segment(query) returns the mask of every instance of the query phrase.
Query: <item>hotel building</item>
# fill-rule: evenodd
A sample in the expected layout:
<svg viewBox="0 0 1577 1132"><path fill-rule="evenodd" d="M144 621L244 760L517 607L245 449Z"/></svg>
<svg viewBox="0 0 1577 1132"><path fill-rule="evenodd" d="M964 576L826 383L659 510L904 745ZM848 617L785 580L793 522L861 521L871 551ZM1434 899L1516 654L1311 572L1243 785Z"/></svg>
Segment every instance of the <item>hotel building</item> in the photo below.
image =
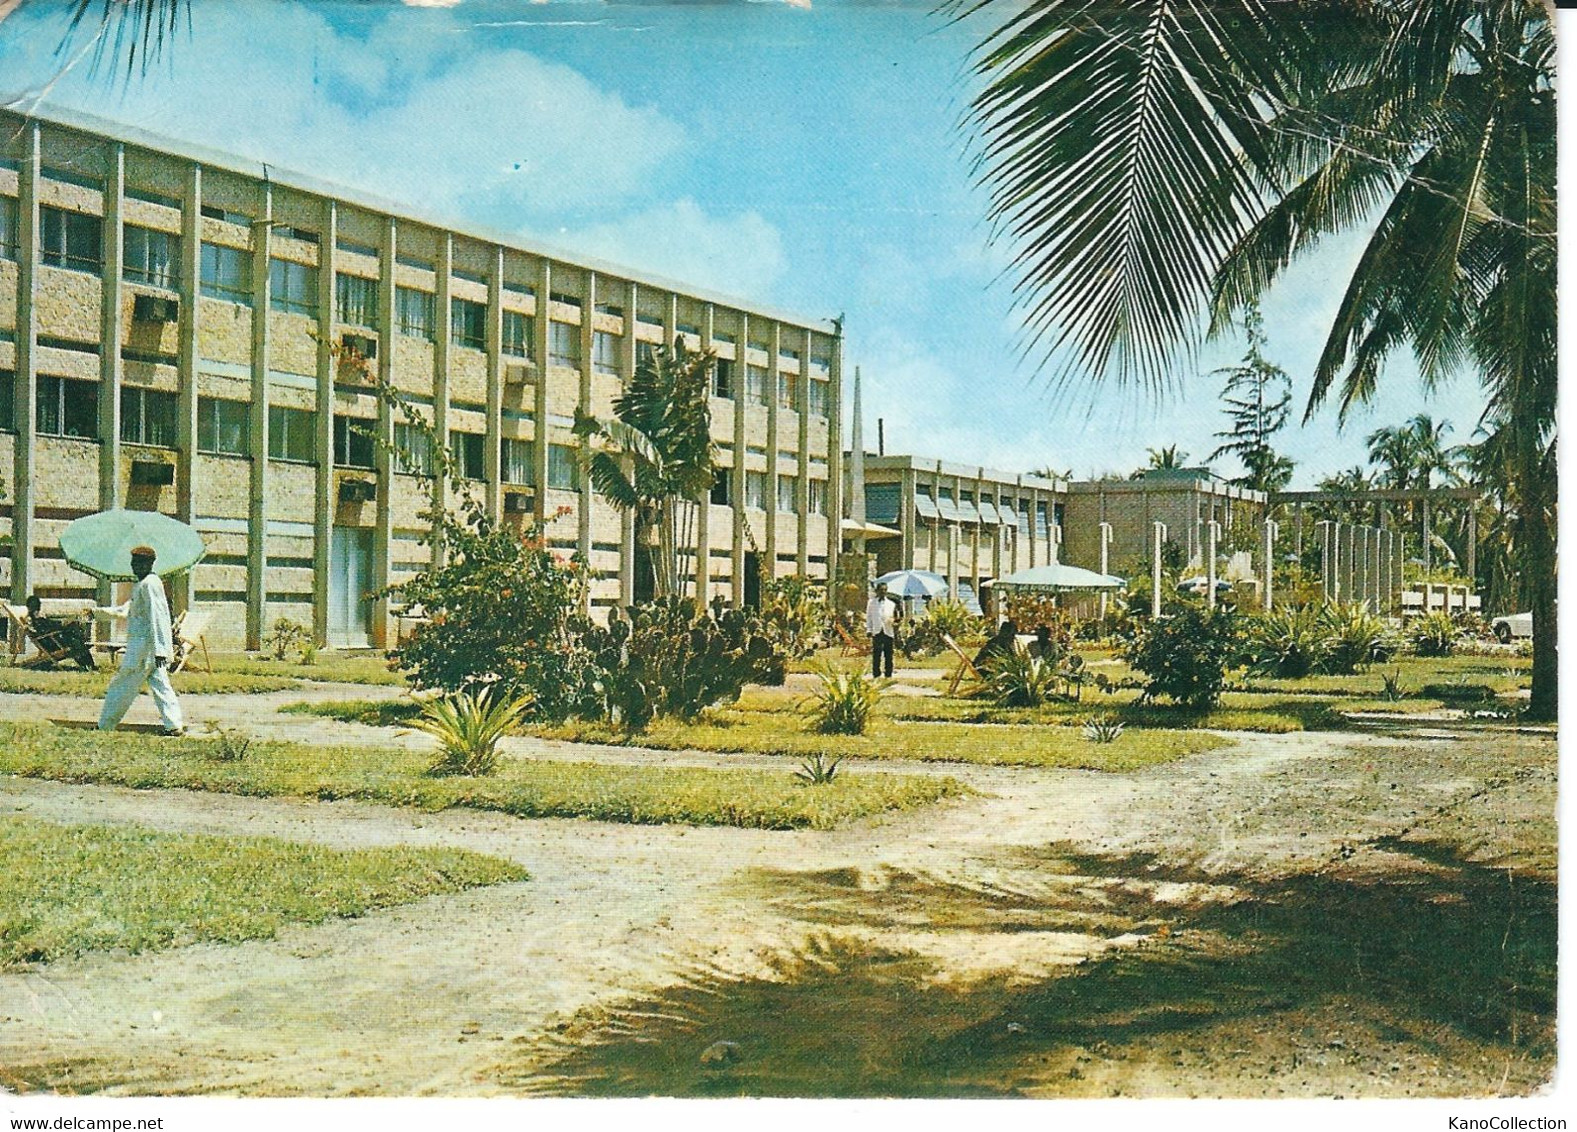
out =
<svg viewBox="0 0 1577 1132"><path fill-rule="evenodd" d="M710 412L723 471L707 498L695 500L689 592L745 602L763 574L831 576L839 549L841 340L837 326L702 292L470 227L457 227L299 175L54 110L46 117L0 112L0 471L7 482L0 517L0 583L10 595L107 600L110 592L61 560L57 536L70 519L112 506L159 510L195 525L210 553L192 572L168 579L176 606L210 609L209 640L254 647L278 617L311 625L319 643L345 647L388 644L393 618L385 592L432 561L420 516L435 491L451 502L459 485L418 475L434 467L424 436L374 393L370 374L401 392L448 442L458 475L502 522L542 523L550 545L590 562L592 607L635 601L642 589L631 521L591 492L571 429L576 409L605 416L645 350L676 339L718 354Z"/></svg>

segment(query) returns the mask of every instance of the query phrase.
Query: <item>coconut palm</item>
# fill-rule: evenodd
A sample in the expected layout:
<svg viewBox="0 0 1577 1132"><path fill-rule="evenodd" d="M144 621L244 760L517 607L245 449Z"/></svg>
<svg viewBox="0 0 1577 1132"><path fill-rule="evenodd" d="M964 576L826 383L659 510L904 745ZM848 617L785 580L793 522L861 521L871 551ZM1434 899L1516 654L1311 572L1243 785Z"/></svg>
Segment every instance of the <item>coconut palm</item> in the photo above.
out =
<svg viewBox="0 0 1577 1132"><path fill-rule="evenodd" d="M977 68L987 81L969 113L979 133L978 159L998 233L1013 240L1028 328L1062 379L1074 373L1164 387L1178 355L1209 325L1219 329L1325 236L1375 225L1345 291L1314 374L1306 415L1333 398L1343 416L1373 395L1389 355L1410 346L1429 385L1468 365L1480 373L1508 500L1518 517L1520 569L1527 575L1536 631L1532 715L1551 719L1556 709L1554 482L1555 312L1553 31L1541 0L1373 0L1362 5L1260 0L954 0L955 14L1004 13L978 52Z"/></svg>
<svg viewBox="0 0 1577 1132"><path fill-rule="evenodd" d="M1147 461L1146 465L1134 471L1130 478L1136 479L1142 478L1145 473L1152 470L1174 470L1186 467L1191 454L1180 449L1179 445L1174 444L1158 448L1147 448Z"/></svg>
<svg viewBox="0 0 1577 1132"><path fill-rule="evenodd" d="M620 511L633 513L637 545L656 545L652 560L654 592L658 598L678 593L682 513L692 519L697 499L710 488L716 475L715 451L710 434L709 385L715 354L688 351L680 338L670 347L662 346L641 357L629 386L615 399L612 419L600 419L576 409L575 434L598 443L587 450L585 463L593 488Z"/></svg>

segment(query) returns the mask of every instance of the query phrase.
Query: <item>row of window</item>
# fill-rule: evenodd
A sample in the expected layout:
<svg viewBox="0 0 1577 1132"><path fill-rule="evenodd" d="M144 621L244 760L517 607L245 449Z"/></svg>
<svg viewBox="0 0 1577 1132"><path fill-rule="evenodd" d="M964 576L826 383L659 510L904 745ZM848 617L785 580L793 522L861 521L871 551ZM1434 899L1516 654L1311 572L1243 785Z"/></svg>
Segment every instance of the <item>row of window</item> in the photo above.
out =
<svg viewBox="0 0 1577 1132"><path fill-rule="evenodd" d="M768 472L746 470L744 488L746 508L767 510L768 492ZM781 512L797 513L797 478L791 475L776 475L776 509ZM710 492L710 503L720 506L731 506L733 501L733 469L719 469ZM808 483L808 508L810 514L825 515L827 506L827 480L811 479Z"/></svg>

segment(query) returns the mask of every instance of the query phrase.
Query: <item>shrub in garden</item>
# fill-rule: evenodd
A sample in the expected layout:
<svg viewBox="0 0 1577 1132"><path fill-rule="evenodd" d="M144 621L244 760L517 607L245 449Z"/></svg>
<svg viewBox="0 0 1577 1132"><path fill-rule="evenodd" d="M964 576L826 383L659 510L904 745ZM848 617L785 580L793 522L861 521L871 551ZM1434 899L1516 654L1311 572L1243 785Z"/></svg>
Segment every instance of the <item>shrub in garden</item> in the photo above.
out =
<svg viewBox="0 0 1577 1132"><path fill-rule="evenodd" d="M1252 672L1287 679L1302 679L1319 668L1327 653L1327 633L1319 612L1313 606L1269 612L1253 619L1248 628L1247 654Z"/></svg>
<svg viewBox="0 0 1577 1132"><path fill-rule="evenodd" d="M265 652L278 661L283 661L294 652L303 663L309 663L307 657L309 650L315 658L315 649L310 628L289 618L281 617L276 620L268 633L261 642Z"/></svg>
<svg viewBox="0 0 1577 1132"><path fill-rule="evenodd" d="M1083 725L1083 735L1086 740L1098 744L1110 744L1120 738L1124 731L1124 726L1122 722L1108 715L1093 717Z"/></svg>
<svg viewBox="0 0 1577 1132"><path fill-rule="evenodd" d="M973 642L984 638L986 631L985 619L972 613L959 601L948 598L933 599L926 607L923 619L930 622L937 632L946 634L961 644L967 641Z"/></svg>
<svg viewBox="0 0 1577 1132"><path fill-rule="evenodd" d="M831 784L837 777L841 762L840 758L825 754L817 753L802 761L794 775L805 785L815 786Z"/></svg>
<svg viewBox="0 0 1577 1132"><path fill-rule="evenodd" d="M1460 634L1457 624L1449 614L1442 612L1432 612L1416 618L1407 628L1406 636L1413 652L1420 657L1443 657L1451 655L1455 650Z"/></svg>
<svg viewBox="0 0 1577 1132"><path fill-rule="evenodd" d="M1420 690L1420 695L1429 699L1438 699L1445 703L1482 703L1494 700L1496 696L1494 688L1488 684L1460 681L1454 682L1424 684Z"/></svg>
<svg viewBox="0 0 1577 1132"><path fill-rule="evenodd" d="M1030 656L1015 649L996 658L989 672L988 690L1001 705L1012 707L1038 707L1057 696L1060 677L1056 661Z"/></svg>
<svg viewBox="0 0 1577 1132"><path fill-rule="evenodd" d="M824 644L829 630L829 612L823 585L801 576L792 575L763 581L760 608L761 631L787 660L800 659L810 656Z"/></svg>
<svg viewBox="0 0 1577 1132"><path fill-rule="evenodd" d="M497 767L498 743L528 709L530 702L526 696L510 699L490 688L474 692L463 692L433 700L426 704L420 717L412 721L412 726L434 736L440 742L440 755L428 771L434 775L479 776L489 774Z"/></svg>
<svg viewBox="0 0 1577 1132"><path fill-rule="evenodd" d="M1124 652L1130 666L1147 677L1142 698L1148 700L1161 694L1192 708L1208 708L1216 704L1224 688L1226 671L1241 649L1236 615L1227 610L1208 611L1189 605L1169 617L1149 623Z"/></svg>
<svg viewBox="0 0 1577 1132"><path fill-rule="evenodd" d="M810 705L814 729L827 734L862 735L866 732L887 681L868 677L861 671L842 673L829 671L820 674L820 687Z"/></svg>
<svg viewBox="0 0 1577 1132"><path fill-rule="evenodd" d="M1326 606L1319 617L1325 634L1325 669L1333 674L1351 675L1377 661L1386 659L1394 649L1386 623L1363 606L1356 603Z"/></svg>

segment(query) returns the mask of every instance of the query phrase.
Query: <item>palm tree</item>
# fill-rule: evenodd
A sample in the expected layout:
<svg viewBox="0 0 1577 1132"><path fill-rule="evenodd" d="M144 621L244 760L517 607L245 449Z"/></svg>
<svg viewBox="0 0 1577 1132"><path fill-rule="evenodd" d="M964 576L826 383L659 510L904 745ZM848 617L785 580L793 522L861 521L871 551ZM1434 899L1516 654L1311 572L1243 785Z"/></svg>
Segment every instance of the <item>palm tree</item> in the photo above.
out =
<svg viewBox="0 0 1577 1132"><path fill-rule="evenodd" d="M594 488L618 510L633 513L637 546L656 547L651 559L655 595L662 598L679 592L682 511L692 518L697 499L712 486L716 474L715 451L710 434L709 384L715 359L713 352L688 352L681 338L670 347L662 346L642 357L628 386L614 401L614 418L603 420L576 410L575 434L601 445L586 450L585 465Z"/></svg>
<svg viewBox="0 0 1577 1132"><path fill-rule="evenodd" d="M977 158L998 233L1015 241L1019 293L1031 332L1063 379L1076 373L1165 387L1175 356L1209 326L1220 328L1325 236L1378 221L1347 286L1314 373L1306 417L1334 395L1342 417L1373 394L1390 353L1411 346L1428 385L1467 365L1481 374L1499 474L1517 518L1519 564L1529 587L1535 629L1532 716L1553 719L1557 700L1554 509L1555 298L1553 30L1542 0L1381 0L1336 6L1304 0L1137 0L1120 4L1063 0L952 0L954 14L1007 13L979 50L977 68L988 80L969 112L979 134Z"/></svg>
<svg viewBox="0 0 1577 1132"><path fill-rule="evenodd" d="M1148 464L1132 472L1131 479L1139 479L1149 470L1176 470L1186 467L1191 454L1181 450L1179 445L1173 444L1159 448L1146 448Z"/></svg>

